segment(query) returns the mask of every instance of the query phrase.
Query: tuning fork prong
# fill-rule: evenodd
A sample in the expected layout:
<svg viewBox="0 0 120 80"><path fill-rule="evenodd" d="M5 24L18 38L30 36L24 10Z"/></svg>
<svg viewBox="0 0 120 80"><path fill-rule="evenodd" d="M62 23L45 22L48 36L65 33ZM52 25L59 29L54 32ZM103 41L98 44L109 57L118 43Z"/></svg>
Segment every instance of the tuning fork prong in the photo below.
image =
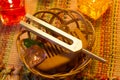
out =
<svg viewBox="0 0 120 80"><path fill-rule="evenodd" d="M29 14L25 14L27 15L25 17L35 22L36 22L41 25L45 27L43 28L46 28L54 32L55 32L55 33L67 38L68 39L72 41L72 44L69 44L62 41L49 34L45 32L44 32L36 27L32 26L34 25L29 24L24 21L21 21L20 24L21 25L28 30L41 37L45 39L46 39L52 43L53 43L65 48L70 51L74 53L79 52L82 50L82 41L79 39L61 30L46 22L33 16ZM88 51L84 51L84 53L91 55L90 57L94 58L100 61L104 62L107 60L103 60L105 59L98 57L100 56L94 55L92 55L94 54Z"/></svg>

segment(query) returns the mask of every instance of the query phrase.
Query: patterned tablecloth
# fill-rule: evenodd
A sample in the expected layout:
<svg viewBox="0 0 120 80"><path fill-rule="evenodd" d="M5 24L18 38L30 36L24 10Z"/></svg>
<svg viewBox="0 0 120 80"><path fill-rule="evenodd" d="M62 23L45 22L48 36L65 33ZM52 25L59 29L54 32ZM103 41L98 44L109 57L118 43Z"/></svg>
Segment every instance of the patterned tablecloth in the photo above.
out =
<svg viewBox="0 0 120 80"><path fill-rule="evenodd" d="M119 65L120 59L120 41L119 43L120 37L119 35L120 31L120 10L120 0L113 0L113 2L109 9L97 20L95 21L90 19L90 20L94 27L96 32L96 39L94 47L94 53L102 57L107 60L107 63L104 64L98 61L94 60L92 60L92 61L88 67L83 71L83 75L82 74L79 74L78 75L78 80L84 79L86 80L90 80L90 78L93 80L93 79L98 80L108 80L108 78L111 80L119 80L120 76L120 63ZM6 27L3 27L1 24L0 27L0 69L1 73L3 69L2 66L3 65L8 66L14 64L15 64L15 68L18 68L18 66L23 65L19 59L18 56L16 48L16 42L15 42L17 34L20 30L20 28L18 25ZM77 10L76 6L76 0L26 0L26 9L28 13L32 14L37 11L40 10L44 10L56 7L61 8L65 8L70 9ZM84 76L81 78L79 78L80 75ZM29 80L28 78L24 79L21 80ZM39 77L39 80L43 80ZM76 79L73 80L77 80L77 76ZM32 80L34 80L33 79L29 79ZM36 80L38 80L38 79L34 79ZM13 57L16 56L18 57ZM74 79L69 79L72 80Z"/></svg>

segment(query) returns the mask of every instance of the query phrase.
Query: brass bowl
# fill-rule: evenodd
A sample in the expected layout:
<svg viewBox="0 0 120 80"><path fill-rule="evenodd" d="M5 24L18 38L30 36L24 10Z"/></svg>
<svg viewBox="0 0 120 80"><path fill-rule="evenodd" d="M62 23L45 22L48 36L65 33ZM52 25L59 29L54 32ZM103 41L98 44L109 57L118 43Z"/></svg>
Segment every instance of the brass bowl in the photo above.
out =
<svg viewBox="0 0 120 80"><path fill-rule="evenodd" d="M43 77L50 78L65 78L65 77L73 75L78 73L82 71L89 63L91 59L89 56L81 52L82 53L76 54L72 53L61 47L57 45L55 45L46 40L41 40L44 44L43 48L47 56L45 60L41 63L34 67L30 67L26 61L26 60L25 56L27 48L25 47L23 43L23 39L28 38L35 40L36 40L38 36L34 34L33 33L23 29L18 35L17 40L17 46L18 52L20 56L21 59L28 69L35 74L39 75ZM94 28L90 22L79 13L75 11L62 9L54 8L53 8L49 10L39 11L34 14L34 16L45 21L70 34L82 40L83 45L83 49L84 48L91 51L95 40L95 32ZM25 21L32 25L33 25L46 32L58 38L61 38L59 39L68 43L72 43L69 40L64 38L59 35L54 34L53 32L46 29L42 26L28 19L28 20Z"/></svg>

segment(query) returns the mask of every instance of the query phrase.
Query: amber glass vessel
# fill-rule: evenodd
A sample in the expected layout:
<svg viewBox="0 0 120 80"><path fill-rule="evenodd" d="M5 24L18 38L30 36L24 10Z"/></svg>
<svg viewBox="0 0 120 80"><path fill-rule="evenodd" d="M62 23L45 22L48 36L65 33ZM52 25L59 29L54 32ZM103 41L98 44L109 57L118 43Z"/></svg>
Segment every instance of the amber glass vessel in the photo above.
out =
<svg viewBox="0 0 120 80"><path fill-rule="evenodd" d="M109 8L111 1L112 0L77 0L78 4L78 10L84 14L96 20L97 19Z"/></svg>

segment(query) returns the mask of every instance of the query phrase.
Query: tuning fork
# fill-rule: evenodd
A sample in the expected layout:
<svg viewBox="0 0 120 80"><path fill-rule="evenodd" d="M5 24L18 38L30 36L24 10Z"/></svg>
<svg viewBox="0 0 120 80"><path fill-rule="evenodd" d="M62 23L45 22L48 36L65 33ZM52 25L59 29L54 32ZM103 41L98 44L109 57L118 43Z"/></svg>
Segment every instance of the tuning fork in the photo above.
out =
<svg viewBox="0 0 120 80"><path fill-rule="evenodd" d="M45 32L30 24L22 20L21 22L20 20L20 25L28 30L42 38L43 38L49 41L54 44L58 45L65 48L70 51L74 54L74 53L78 53L82 51L83 52L87 55L91 56L90 57L100 61L104 63L105 61L106 63L106 60L98 56L87 50L82 48L82 41L79 39L67 33L60 29L59 29L56 27L42 20L37 18L32 15L28 14L26 14L25 17L41 25L45 28L50 30L57 34L58 34L72 41L72 44L69 44L60 40L57 38Z"/></svg>

